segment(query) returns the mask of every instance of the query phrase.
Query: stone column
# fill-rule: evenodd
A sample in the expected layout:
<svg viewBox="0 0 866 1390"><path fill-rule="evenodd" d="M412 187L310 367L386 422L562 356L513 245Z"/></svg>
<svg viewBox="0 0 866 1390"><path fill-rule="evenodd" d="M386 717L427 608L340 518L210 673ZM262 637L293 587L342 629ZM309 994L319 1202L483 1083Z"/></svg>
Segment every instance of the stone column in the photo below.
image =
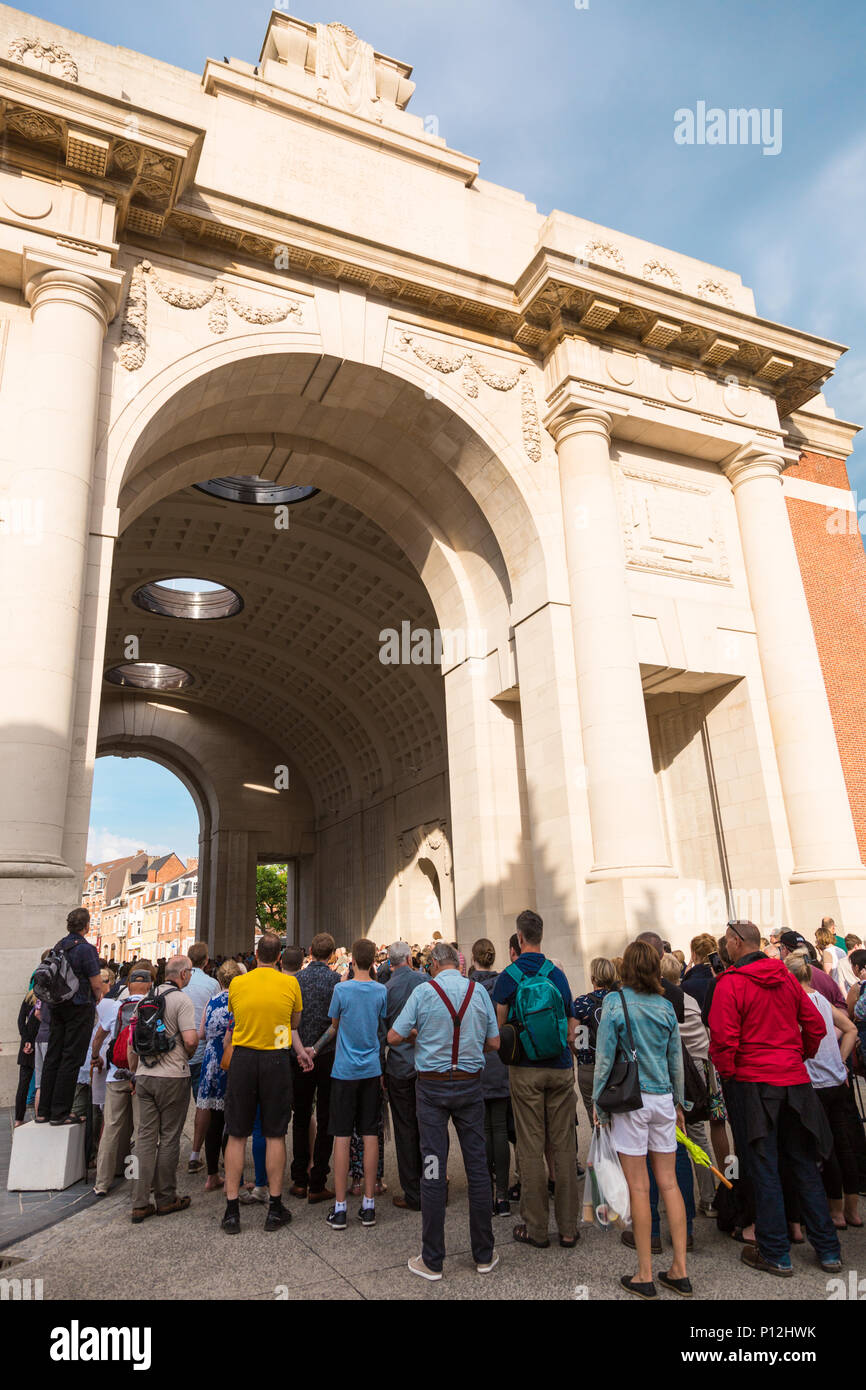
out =
<svg viewBox="0 0 866 1390"><path fill-rule="evenodd" d="M111 290L120 273L106 272L104 283L75 269L40 270L25 286L32 313L29 383L19 419L20 440L8 485L8 497L31 521L30 528L8 531L0 540L0 561L6 611L0 631L0 669L3 673L3 720L0 737L0 876L56 879L73 874L61 856L72 736L83 587L87 553L93 459L103 340L115 304Z"/></svg>
<svg viewBox="0 0 866 1390"><path fill-rule="evenodd" d="M4 475L4 526L0 534L0 705L0 949L4 965L0 985L0 1103L7 1103L15 1084L16 1020L18 1008L40 950L63 935L66 913L80 901L76 870L64 860L63 843L74 723L97 413L104 336L123 274L109 268L64 266L30 258L25 294L33 315L25 383L13 442L5 438L3 451L12 461Z"/></svg>
<svg viewBox="0 0 866 1390"><path fill-rule="evenodd" d="M652 759L621 535L621 524L610 455L612 416L595 406L563 412L548 425L557 441L580 715L594 858L589 880L668 877L673 875L667 850Z"/></svg>
<svg viewBox="0 0 866 1390"><path fill-rule="evenodd" d="M772 731L793 850L793 883L866 876L860 857L821 667L781 483L784 458L747 446L723 467L733 489Z"/></svg>

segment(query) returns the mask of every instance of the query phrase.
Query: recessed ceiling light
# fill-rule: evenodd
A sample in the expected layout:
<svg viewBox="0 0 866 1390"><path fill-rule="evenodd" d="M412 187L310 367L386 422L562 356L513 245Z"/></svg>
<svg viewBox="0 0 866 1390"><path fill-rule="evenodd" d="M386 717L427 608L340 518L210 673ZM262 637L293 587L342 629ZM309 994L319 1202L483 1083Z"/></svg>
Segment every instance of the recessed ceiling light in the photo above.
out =
<svg viewBox="0 0 866 1390"><path fill-rule="evenodd" d="M258 475L239 475L215 478L195 485L196 489L215 497L247 505L293 505L317 495L319 489L312 486L302 485L282 486Z"/></svg>
<svg viewBox="0 0 866 1390"><path fill-rule="evenodd" d="M189 711L185 709L167 704L152 701L147 703L149 707L187 715Z"/></svg>
<svg viewBox="0 0 866 1390"><path fill-rule="evenodd" d="M246 783L242 785L247 789L268 794L279 795L279 790L273 787L264 786L256 784Z"/></svg>
<svg viewBox="0 0 866 1390"><path fill-rule="evenodd" d="M167 691L184 689L193 683L193 676L184 669L162 663L128 662L113 667L105 672L105 680L115 685L140 689Z"/></svg>
<svg viewBox="0 0 866 1390"><path fill-rule="evenodd" d="M232 617L241 612L244 606L242 598L235 590L210 580L180 577L152 581L138 588L132 595L132 601L138 607L156 615L189 620L216 620Z"/></svg>

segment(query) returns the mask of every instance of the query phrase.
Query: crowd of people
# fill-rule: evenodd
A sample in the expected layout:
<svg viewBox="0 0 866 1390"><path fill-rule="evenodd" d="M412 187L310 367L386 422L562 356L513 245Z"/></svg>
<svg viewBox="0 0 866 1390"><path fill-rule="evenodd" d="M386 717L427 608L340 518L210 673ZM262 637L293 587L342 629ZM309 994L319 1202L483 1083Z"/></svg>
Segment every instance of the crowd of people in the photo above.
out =
<svg viewBox="0 0 866 1390"><path fill-rule="evenodd" d="M618 957L592 960L589 991L575 997L561 965L543 954L543 920L532 910L521 912L501 971L493 942L480 938L467 956L438 933L427 946L357 940L349 952L320 932L306 951L265 932L252 954L211 960L204 942L164 961L106 962L86 939L89 913L74 909L61 942L45 951L21 1007L16 1126L33 1103L36 1124L83 1125L96 1196L105 1198L118 1178L130 1182L132 1224L188 1209L192 1197L178 1191L181 1142L191 1100L195 1106L188 1174L205 1174L205 1192L223 1191L222 1230L232 1236L242 1229L242 1208L266 1207L264 1230L276 1231L291 1222L291 1200L328 1204L327 1227L347 1231L350 1197L360 1198L358 1226L374 1227L384 1186L386 1117L390 1117L400 1186L392 1207L421 1214L421 1249L407 1261L410 1272L431 1282L443 1278L450 1130L456 1134L466 1172L472 1256L481 1275L496 1269L494 1222L519 1208L512 1239L535 1248L549 1248L551 1204L560 1248L572 1249L580 1239L579 1111L596 1133L608 1132L628 1188L631 1219L620 1240L635 1253L637 1269L619 1281L628 1294L658 1298L656 1283L682 1298L693 1295L687 1265L699 1212L742 1245L741 1259L752 1270L780 1278L792 1277L791 1247L808 1239L828 1274L841 1268L840 1230L862 1226L858 1203L866 1181L866 1142L855 1096L866 1058L866 952L857 936L840 937L826 918L811 944L797 932L778 930L764 938L750 921L730 921L722 938L700 933L690 943L690 960L653 932L644 932ZM664 1206L671 1254L654 1277L652 1255L663 1253L660 1207ZM714 1168L692 1160L695 1144L713 1159ZM291 1157L286 1198L287 1136L291 1126ZM249 1140L253 1173L244 1180Z"/></svg>

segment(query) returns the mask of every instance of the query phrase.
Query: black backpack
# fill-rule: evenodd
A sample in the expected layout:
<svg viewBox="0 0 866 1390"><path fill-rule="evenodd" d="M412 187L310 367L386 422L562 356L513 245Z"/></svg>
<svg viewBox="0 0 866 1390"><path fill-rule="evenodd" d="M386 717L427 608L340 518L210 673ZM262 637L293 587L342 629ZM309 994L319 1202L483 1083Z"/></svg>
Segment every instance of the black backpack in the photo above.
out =
<svg viewBox="0 0 866 1390"><path fill-rule="evenodd" d="M58 944L53 947L44 960L36 968L33 987L34 994L41 1001L57 1004L70 1002L78 991L81 982L72 967L66 951Z"/></svg>
<svg viewBox="0 0 866 1390"><path fill-rule="evenodd" d="M685 1044L681 1041L684 1078L684 1087L685 1099L691 1103L691 1109L685 1112L687 1123L704 1121L709 1118L709 1093L703 1071L697 1065L687 1050Z"/></svg>
<svg viewBox="0 0 866 1390"><path fill-rule="evenodd" d="M156 987L151 987L150 991L140 999L132 1028L131 1045L139 1060L146 1067L151 1067L176 1046L179 1034L169 1035L166 1028L165 1017L167 991L159 994L155 992ZM173 990L179 988L172 982L167 982Z"/></svg>

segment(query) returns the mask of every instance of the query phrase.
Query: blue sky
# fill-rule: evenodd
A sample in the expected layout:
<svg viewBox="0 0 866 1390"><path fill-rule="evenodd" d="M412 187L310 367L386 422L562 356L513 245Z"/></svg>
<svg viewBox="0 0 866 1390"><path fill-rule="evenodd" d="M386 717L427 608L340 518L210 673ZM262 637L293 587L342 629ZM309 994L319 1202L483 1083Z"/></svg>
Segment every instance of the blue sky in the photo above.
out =
<svg viewBox="0 0 866 1390"><path fill-rule="evenodd" d="M415 65L414 112L438 117L440 133L450 145L482 159L482 177L521 191L545 213L556 207L738 272L754 290L760 315L845 343L853 350L825 391L838 416L856 421L866 418L866 93L862 56L866 48L866 4L858 0L591 0L580 10L571 0L343 0L322 9L311 0L291 0L290 11L308 20L340 19L384 52ZM147 5L121 5L115 0L32 0L31 13L200 73L207 57L257 60L270 5L226 0L148 0ZM774 158L754 146L685 146L674 143L674 113L702 101L711 106L782 109L782 149ZM859 445L851 464L852 485L866 496L866 446Z"/></svg>
<svg viewBox="0 0 866 1390"><path fill-rule="evenodd" d="M156 855L174 850L185 862L198 854L199 821L194 802L183 784L170 772L158 764L139 758L102 757L97 760L94 776L87 858L91 864L133 854L142 848Z"/></svg>

